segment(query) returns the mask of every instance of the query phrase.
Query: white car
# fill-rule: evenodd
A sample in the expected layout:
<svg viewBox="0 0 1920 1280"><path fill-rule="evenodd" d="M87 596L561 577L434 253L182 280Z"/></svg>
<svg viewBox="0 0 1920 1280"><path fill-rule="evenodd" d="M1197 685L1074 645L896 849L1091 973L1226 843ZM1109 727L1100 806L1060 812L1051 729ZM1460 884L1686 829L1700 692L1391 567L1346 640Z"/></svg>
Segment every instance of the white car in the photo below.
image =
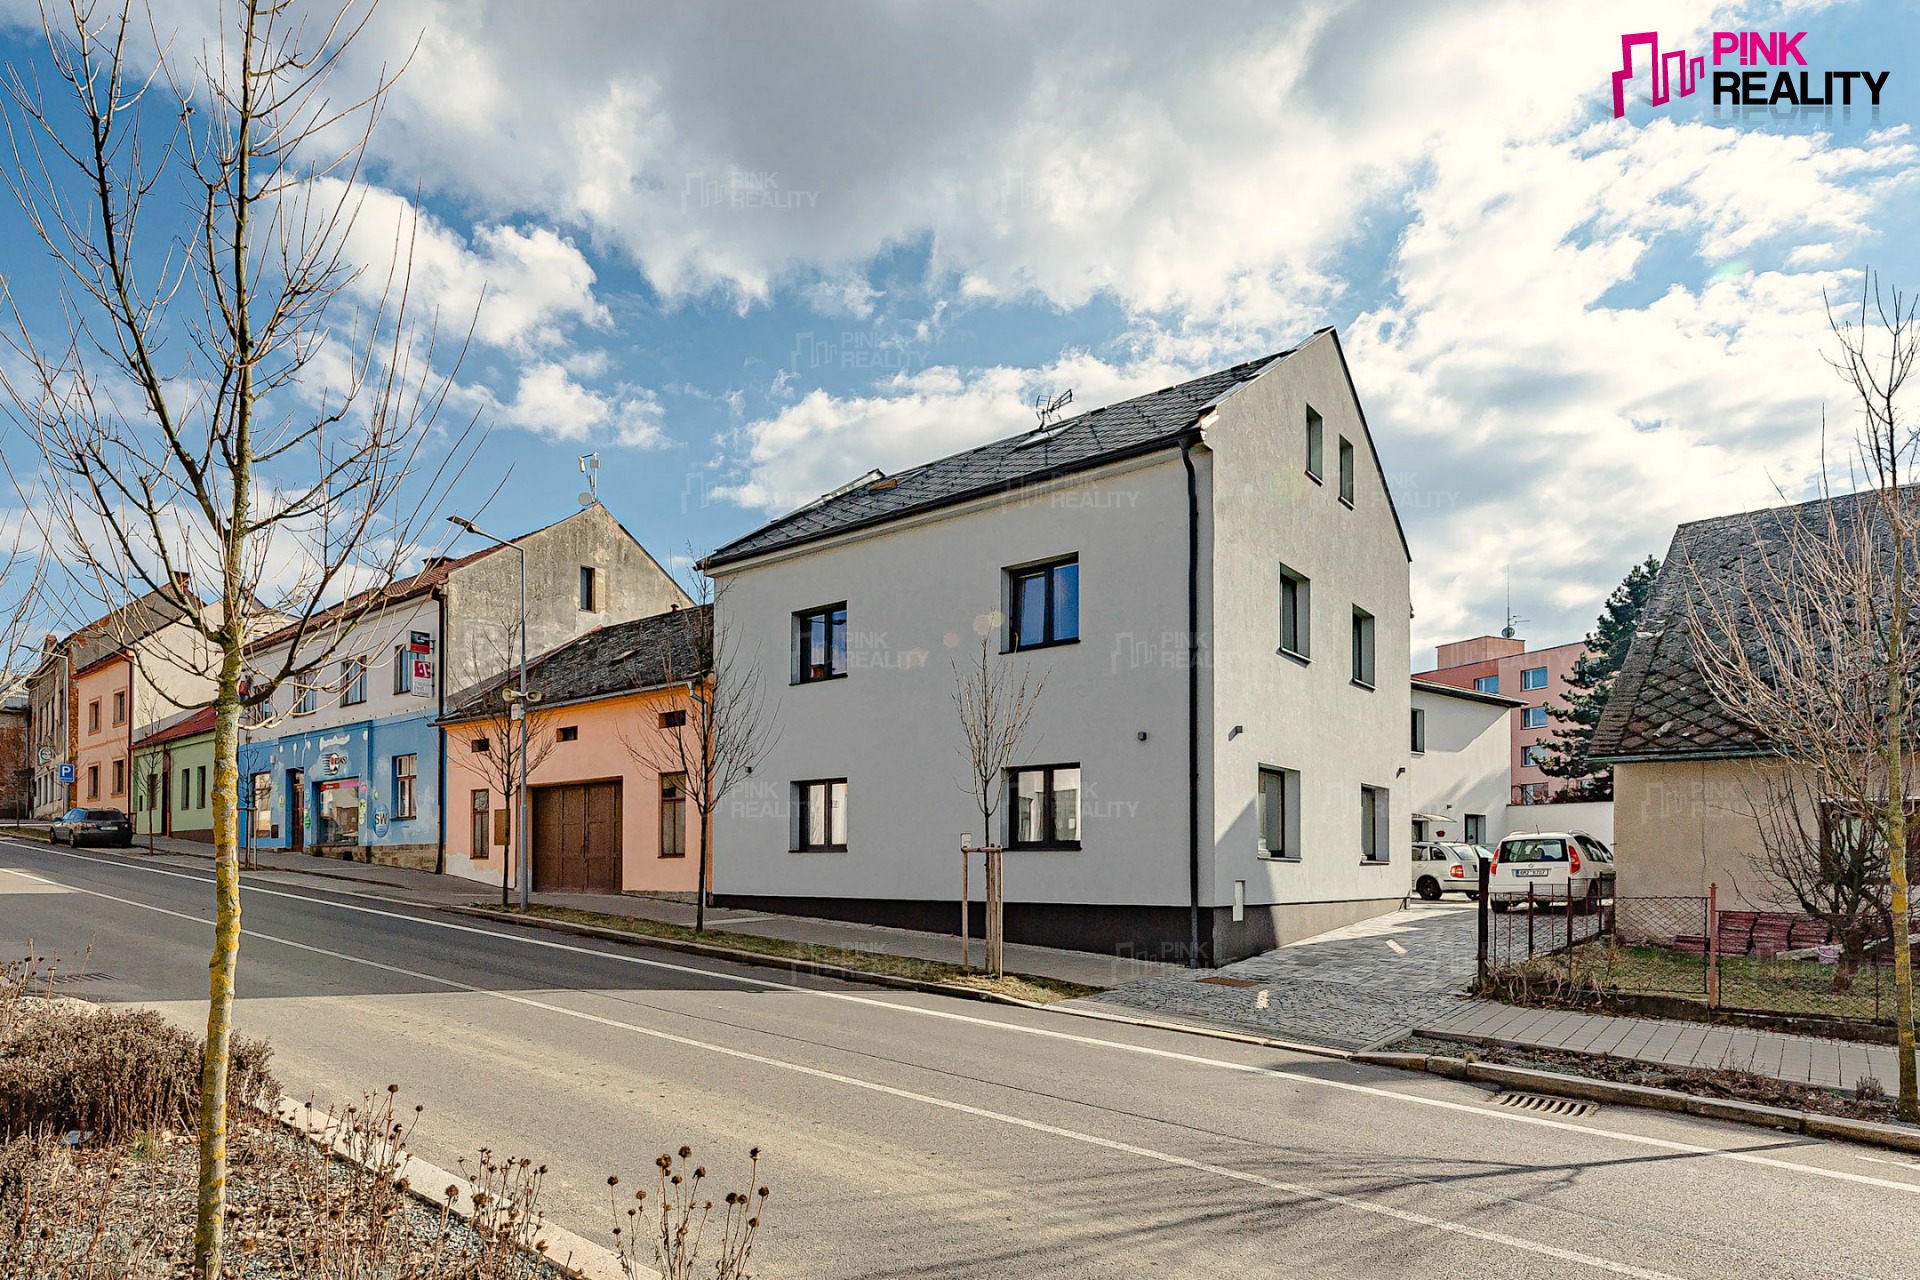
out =
<svg viewBox="0 0 1920 1280"><path fill-rule="evenodd" d="M1425 901L1438 901L1446 892L1461 892L1472 898L1477 898L1480 860L1493 858L1492 851L1470 844L1448 841L1419 841L1412 846L1413 889Z"/></svg>
<svg viewBox="0 0 1920 1280"><path fill-rule="evenodd" d="M1506 911L1527 901L1530 890L1536 901L1596 910L1603 898L1611 894L1615 867L1612 852L1604 842L1582 831L1512 834L1504 838L1496 851L1489 882L1489 903L1494 911Z"/></svg>

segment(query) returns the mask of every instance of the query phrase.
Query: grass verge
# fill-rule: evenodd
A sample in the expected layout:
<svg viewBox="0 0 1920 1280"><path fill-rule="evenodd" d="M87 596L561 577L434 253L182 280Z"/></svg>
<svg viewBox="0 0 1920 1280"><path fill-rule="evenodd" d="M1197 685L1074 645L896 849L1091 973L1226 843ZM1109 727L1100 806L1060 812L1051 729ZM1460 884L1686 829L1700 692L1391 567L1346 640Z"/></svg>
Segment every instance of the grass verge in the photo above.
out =
<svg viewBox="0 0 1920 1280"><path fill-rule="evenodd" d="M50 843L50 835L47 828L43 828L12 826L0 826L0 835L4 835L46 843Z"/></svg>
<svg viewBox="0 0 1920 1280"><path fill-rule="evenodd" d="M597 927L640 936L724 947L780 959L835 965L857 971L985 991L1037 1003L1050 1003L1094 994L1101 989L1044 977L1010 974L996 980L977 973L963 974L957 964L711 929L696 933L691 927L617 914L535 905L524 914L539 918ZM480 908L505 919L521 917L521 911L486 905Z"/></svg>

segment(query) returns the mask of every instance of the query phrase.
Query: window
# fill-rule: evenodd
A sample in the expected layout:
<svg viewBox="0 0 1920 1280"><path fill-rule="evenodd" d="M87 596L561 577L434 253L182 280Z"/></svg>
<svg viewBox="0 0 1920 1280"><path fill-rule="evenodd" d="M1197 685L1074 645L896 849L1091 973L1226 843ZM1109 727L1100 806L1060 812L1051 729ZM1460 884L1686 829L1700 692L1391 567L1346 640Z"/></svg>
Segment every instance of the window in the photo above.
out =
<svg viewBox="0 0 1920 1280"><path fill-rule="evenodd" d="M1010 846L1017 848L1079 849L1080 845L1080 769L1077 763L1009 770L1009 786L1012 802L1009 812Z"/></svg>
<svg viewBox="0 0 1920 1280"><path fill-rule="evenodd" d="M1535 690L1546 689L1548 682L1548 669L1544 667L1523 669L1521 673L1522 685L1522 690Z"/></svg>
<svg viewBox="0 0 1920 1280"><path fill-rule="evenodd" d="M1424 709L1414 708L1411 712L1411 750L1415 753L1424 753L1426 749L1426 713Z"/></svg>
<svg viewBox="0 0 1920 1280"><path fill-rule="evenodd" d="M686 776L683 772L660 775L660 858L680 858L686 856ZM841 800L844 806L844 789Z"/></svg>
<svg viewBox="0 0 1920 1280"><path fill-rule="evenodd" d="M89 799L97 799L100 793L99 788L99 765L89 765L87 773L87 794Z"/></svg>
<svg viewBox="0 0 1920 1280"><path fill-rule="evenodd" d="M88 716L88 733L99 733L101 726L101 706L99 700L94 700L89 703Z"/></svg>
<svg viewBox="0 0 1920 1280"><path fill-rule="evenodd" d="M470 803L470 857L477 859L486 859L490 853L490 792L485 789L476 789L471 792Z"/></svg>
<svg viewBox="0 0 1920 1280"><path fill-rule="evenodd" d="M1324 423L1321 416L1308 405L1306 412L1306 474L1317 481L1321 480L1324 472Z"/></svg>
<svg viewBox="0 0 1920 1280"><path fill-rule="evenodd" d="M1522 755L1522 764L1526 767L1540 767L1551 759L1551 748L1545 744L1533 744L1523 748Z"/></svg>
<svg viewBox="0 0 1920 1280"><path fill-rule="evenodd" d="M352 657L342 661L340 665L340 677L342 685L341 706L363 705L367 698L367 663L364 658Z"/></svg>
<svg viewBox="0 0 1920 1280"><path fill-rule="evenodd" d="M207 808L207 766L196 766L196 808L203 809Z"/></svg>
<svg viewBox="0 0 1920 1280"><path fill-rule="evenodd" d="M117 796L125 794L126 772L125 760L117 759L112 762L112 794Z"/></svg>
<svg viewBox="0 0 1920 1280"><path fill-rule="evenodd" d="M157 774L149 774L145 781L145 803L144 807L149 814L156 813L159 808L160 791L162 790L162 776Z"/></svg>
<svg viewBox="0 0 1920 1280"><path fill-rule="evenodd" d="M1269 858L1298 859L1300 855L1298 828L1300 774L1291 770L1263 767L1258 771L1258 853Z"/></svg>
<svg viewBox="0 0 1920 1280"><path fill-rule="evenodd" d="M179 788L177 794L180 807L186 807L191 796L190 781L190 769L184 765L180 770Z"/></svg>
<svg viewBox="0 0 1920 1280"><path fill-rule="evenodd" d="M1078 641L1078 593L1077 558L1026 569L1008 571L1009 585L1009 649L1017 650Z"/></svg>
<svg viewBox="0 0 1920 1280"><path fill-rule="evenodd" d="M579 572L579 610L593 612L597 609L596 578L596 569L591 566L581 566Z"/></svg>
<svg viewBox="0 0 1920 1280"><path fill-rule="evenodd" d="M556 742L572 742L578 740L578 726L561 726L556 728L555 735Z"/></svg>
<svg viewBox="0 0 1920 1280"><path fill-rule="evenodd" d="M490 740L485 737L479 737L471 740L470 745L471 754L490 754Z"/></svg>
<svg viewBox="0 0 1920 1280"><path fill-rule="evenodd" d="M1521 728L1532 729L1545 728L1548 723L1548 713L1546 707L1528 707L1520 709Z"/></svg>
<svg viewBox="0 0 1920 1280"><path fill-rule="evenodd" d="M1482 846L1486 845L1486 815L1469 813L1464 816L1464 829L1465 842L1472 845Z"/></svg>
<svg viewBox="0 0 1920 1280"><path fill-rule="evenodd" d="M310 685L301 684L296 686L297 694L293 708L293 714L297 716L309 715L317 711L317 689Z"/></svg>
<svg viewBox="0 0 1920 1280"><path fill-rule="evenodd" d="M1280 647L1282 651L1303 658L1310 656L1310 584L1307 578L1283 565L1280 569Z"/></svg>
<svg viewBox="0 0 1920 1280"><path fill-rule="evenodd" d="M393 797L392 816L395 820L410 819L417 817L417 791L418 757L416 752L392 757L392 793Z"/></svg>
<svg viewBox="0 0 1920 1280"><path fill-rule="evenodd" d="M677 709L659 713L659 728L668 729L681 727L686 724L687 714L684 709Z"/></svg>
<svg viewBox="0 0 1920 1280"><path fill-rule="evenodd" d="M1389 838L1386 826L1389 808L1387 791L1381 787L1361 786L1361 840L1362 862L1383 863L1389 860Z"/></svg>
<svg viewBox="0 0 1920 1280"><path fill-rule="evenodd" d="M1353 609L1351 649L1352 673L1352 682L1367 688L1375 687L1375 618L1369 613L1355 605Z"/></svg>
<svg viewBox="0 0 1920 1280"><path fill-rule="evenodd" d="M252 812L252 828L255 836L265 836L270 838L276 834L273 821L270 772L253 773L251 781Z"/></svg>
<svg viewBox="0 0 1920 1280"><path fill-rule="evenodd" d="M1341 501L1350 507L1355 503L1355 459L1354 448L1350 441L1343 437L1339 441L1339 496Z"/></svg>
<svg viewBox="0 0 1920 1280"><path fill-rule="evenodd" d="M795 822L793 849L803 852L828 851L845 851L847 847L846 814L847 779L827 779L793 783Z"/></svg>
<svg viewBox="0 0 1920 1280"><path fill-rule="evenodd" d="M398 694L410 693L412 689L412 656L407 646L395 646L393 661L393 693Z"/></svg>
<svg viewBox="0 0 1920 1280"><path fill-rule="evenodd" d="M112 724L117 726L125 724L127 716L126 695L125 691L115 691L112 696Z"/></svg>
<svg viewBox="0 0 1920 1280"><path fill-rule="evenodd" d="M842 677L847 674L847 605L842 603L795 615L794 653L795 657L794 683L805 683Z"/></svg>
<svg viewBox="0 0 1920 1280"><path fill-rule="evenodd" d="M1498 675L1476 677L1473 681L1473 687L1475 691L1486 693L1499 693L1499 679Z"/></svg>

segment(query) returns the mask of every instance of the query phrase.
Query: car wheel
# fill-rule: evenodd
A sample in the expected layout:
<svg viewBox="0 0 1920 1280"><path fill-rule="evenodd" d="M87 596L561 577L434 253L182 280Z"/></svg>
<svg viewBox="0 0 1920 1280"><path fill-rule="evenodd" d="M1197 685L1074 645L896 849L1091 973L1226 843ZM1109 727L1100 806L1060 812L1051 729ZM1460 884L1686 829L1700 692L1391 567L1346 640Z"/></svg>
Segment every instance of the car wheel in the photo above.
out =
<svg viewBox="0 0 1920 1280"><path fill-rule="evenodd" d="M1596 880L1590 882L1585 894L1585 909L1588 914L1595 914L1600 911L1602 902L1600 883Z"/></svg>
<svg viewBox="0 0 1920 1280"><path fill-rule="evenodd" d="M1510 909L1512 904L1510 902L1501 900L1493 900L1490 904L1493 911L1497 913L1507 913Z"/></svg>
<svg viewBox="0 0 1920 1280"><path fill-rule="evenodd" d="M1431 876L1421 876L1416 885L1416 891L1423 900L1431 902L1439 900L1441 896L1441 889L1437 880Z"/></svg>
<svg viewBox="0 0 1920 1280"><path fill-rule="evenodd" d="M1480 895L1477 890L1464 890L1466 898L1470 901L1478 901Z"/></svg>

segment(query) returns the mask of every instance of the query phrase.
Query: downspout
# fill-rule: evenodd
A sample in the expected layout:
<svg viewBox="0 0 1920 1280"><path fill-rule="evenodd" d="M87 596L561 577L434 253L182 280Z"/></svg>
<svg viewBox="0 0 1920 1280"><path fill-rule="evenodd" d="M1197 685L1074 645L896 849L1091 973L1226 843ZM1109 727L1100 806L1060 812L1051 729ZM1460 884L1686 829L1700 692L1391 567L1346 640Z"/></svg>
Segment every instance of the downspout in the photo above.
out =
<svg viewBox="0 0 1920 1280"><path fill-rule="evenodd" d="M1181 442L1181 457L1186 476L1188 511L1187 581L1188 810L1188 845L1190 908L1189 968L1201 968L1200 887L1200 787L1199 550L1200 512L1197 489L1197 476L1190 452L1200 438L1197 429Z"/></svg>
<svg viewBox="0 0 1920 1280"><path fill-rule="evenodd" d="M436 655L436 711L435 722L437 741L437 828L438 836L435 874L444 874L447 837L447 732L443 723L445 712L445 663L448 644L447 637L446 598L443 591L436 588L433 594L438 607L438 641L439 651Z"/></svg>

